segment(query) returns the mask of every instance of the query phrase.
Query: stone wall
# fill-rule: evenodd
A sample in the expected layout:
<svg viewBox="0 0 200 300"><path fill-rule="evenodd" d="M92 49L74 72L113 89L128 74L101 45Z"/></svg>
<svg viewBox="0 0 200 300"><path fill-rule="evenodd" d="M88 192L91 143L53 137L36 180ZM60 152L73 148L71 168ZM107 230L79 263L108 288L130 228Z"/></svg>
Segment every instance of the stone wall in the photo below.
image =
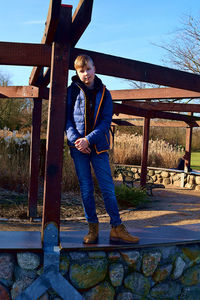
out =
<svg viewBox="0 0 200 300"><path fill-rule="evenodd" d="M148 180L156 184L162 184L165 186L169 185L173 185L177 187L183 187L191 189L200 190L200 172L195 174L195 172L187 173L179 170L171 169L165 169L149 167L148 170ZM141 167L139 166L123 165L119 165L115 164L115 170L114 174L115 178L117 178L122 179L122 175L124 176L126 181L129 182L132 180L136 180L140 179Z"/></svg>
<svg viewBox="0 0 200 300"><path fill-rule="evenodd" d="M196 300L200 299L200 245L196 243L168 246L167 245L152 247L124 249L113 251L92 251L88 250L76 251L61 251L60 262L60 273L82 294L83 299L90 300L104 299L105 300L164 299ZM41 254L30 252L7 253L0 253L0 300L14 299L38 277L43 273L42 265L43 259ZM53 290L48 290L39 300L61 299Z"/></svg>

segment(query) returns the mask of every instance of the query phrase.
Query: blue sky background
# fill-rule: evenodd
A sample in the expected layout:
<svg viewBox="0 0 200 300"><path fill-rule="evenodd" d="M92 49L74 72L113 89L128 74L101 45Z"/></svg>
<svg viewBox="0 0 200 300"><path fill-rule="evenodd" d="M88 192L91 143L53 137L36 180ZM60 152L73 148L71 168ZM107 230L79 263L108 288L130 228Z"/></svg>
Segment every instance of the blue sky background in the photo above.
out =
<svg viewBox="0 0 200 300"><path fill-rule="evenodd" d="M116 0L94 0L92 20L84 34L76 46L80 48L96 51L137 60L151 63L159 65L163 65L162 61L167 53L153 44L161 44L171 39L181 26L181 20L187 15L198 16L200 13L200 0L170 0L166 1L156 0L149 1L149 0L138 1L134 0L126 0L122 1ZM40 43L42 38L50 0L10 0L8 1L1 1L0 12L0 41ZM33 67L3 66L0 65L0 73L9 76L12 85L28 85L28 80ZM100 76L109 89L124 89L131 88L130 83L125 80L104 76ZM63 0L62 3L73 5L73 12L80 0ZM74 73L70 71L70 77Z"/></svg>

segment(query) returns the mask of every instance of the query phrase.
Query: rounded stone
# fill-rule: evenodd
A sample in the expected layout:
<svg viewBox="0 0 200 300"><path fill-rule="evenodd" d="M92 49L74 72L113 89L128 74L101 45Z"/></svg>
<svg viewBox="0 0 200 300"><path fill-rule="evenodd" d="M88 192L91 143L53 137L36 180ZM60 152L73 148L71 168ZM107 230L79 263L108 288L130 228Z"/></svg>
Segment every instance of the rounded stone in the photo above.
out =
<svg viewBox="0 0 200 300"><path fill-rule="evenodd" d="M22 293L22 291L24 291L27 287L31 285L34 280L29 278L29 279L28 278L24 279L15 281L12 287L11 293L12 299L14 299Z"/></svg>
<svg viewBox="0 0 200 300"><path fill-rule="evenodd" d="M191 286L195 285L200 284L200 265L196 265L196 266L190 268L186 270L185 271L180 279L183 285L187 286Z"/></svg>
<svg viewBox="0 0 200 300"><path fill-rule="evenodd" d="M200 191L200 185L196 185L195 190Z"/></svg>
<svg viewBox="0 0 200 300"><path fill-rule="evenodd" d="M199 185L200 185L200 176L196 176L195 181L196 184Z"/></svg>
<svg viewBox="0 0 200 300"><path fill-rule="evenodd" d="M122 292L118 294L116 300L134 300L135 299L133 294L132 293L127 291L128 292Z"/></svg>
<svg viewBox="0 0 200 300"><path fill-rule="evenodd" d="M79 251L81 252L75 251L74 252L70 252L69 255L72 260L78 260L83 259L88 257L87 253L85 252L83 252Z"/></svg>
<svg viewBox="0 0 200 300"><path fill-rule="evenodd" d="M10 300L11 299L9 293L8 289L0 283L0 299L3 300Z"/></svg>
<svg viewBox="0 0 200 300"><path fill-rule="evenodd" d="M134 293L132 294L137 294L142 296L146 296L149 292L151 284L150 285L150 280L142 275L142 274L135 272L133 272L125 278L124 283L125 287L129 289Z"/></svg>
<svg viewBox="0 0 200 300"><path fill-rule="evenodd" d="M180 248L176 246L166 246L164 247L160 247L159 249L162 255L162 262L165 264L170 264L172 260L173 262L175 258L178 254L181 254Z"/></svg>
<svg viewBox="0 0 200 300"><path fill-rule="evenodd" d="M183 259L179 256L180 257L177 257L174 264L174 268L173 273L172 275L173 279L178 279L183 273L184 269L186 265L186 264Z"/></svg>
<svg viewBox="0 0 200 300"><path fill-rule="evenodd" d="M60 262L59 269L61 274L64 275L68 272L69 268L69 264L70 264L69 258L66 254L62 254L60 258Z"/></svg>
<svg viewBox="0 0 200 300"><path fill-rule="evenodd" d="M140 179L140 175L136 173L135 175L135 179Z"/></svg>
<svg viewBox="0 0 200 300"><path fill-rule="evenodd" d="M39 255L38 255L34 253L26 252L22 252L24 253L17 253L17 259L19 266L23 269L29 270L33 270L37 268L40 264L40 259Z"/></svg>
<svg viewBox="0 0 200 300"><path fill-rule="evenodd" d="M153 170L148 170L148 174L149 176L153 176L155 173L155 171Z"/></svg>
<svg viewBox="0 0 200 300"><path fill-rule="evenodd" d="M115 292L114 288L107 282L104 282L94 287L84 294L84 299L87 300L97 300L101 299L110 300L114 300Z"/></svg>
<svg viewBox="0 0 200 300"><path fill-rule="evenodd" d="M23 269L18 266L15 269L14 275L16 280L19 281L25 279L26 281L26 279L30 280L28 279L32 280L36 278L37 276L37 271L35 270L29 270Z"/></svg>
<svg viewBox="0 0 200 300"><path fill-rule="evenodd" d="M200 288L198 285L197 287L195 286L193 287L187 287L183 289L181 294L180 297L181 300L200 300Z"/></svg>
<svg viewBox="0 0 200 300"><path fill-rule="evenodd" d="M191 176L190 174L189 178L188 183L192 185L195 184L195 176Z"/></svg>
<svg viewBox="0 0 200 300"><path fill-rule="evenodd" d="M153 274L157 267L159 262L160 262L161 258L161 254L160 252L157 252L153 253L145 253L143 257L142 265L142 269L143 273L145 276L149 276L153 275Z"/></svg>
<svg viewBox="0 0 200 300"><path fill-rule="evenodd" d="M182 250L184 256L183 258L189 259L191 263L190 264L191 266L195 264L199 264L200 262L200 248L197 246L194 246L190 247L183 247Z"/></svg>
<svg viewBox="0 0 200 300"><path fill-rule="evenodd" d="M111 252L108 254L109 261L110 260L111 261L115 261L120 260L121 256L119 252L115 251Z"/></svg>
<svg viewBox="0 0 200 300"><path fill-rule="evenodd" d="M131 267L135 268L138 260L140 257L140 253L137 251L125 250L127 251L120 251L121 254L124 260L127 264L130 268Z"/></svg>
<svg viewBox="0 0 200 300"><path fill-rule="evenodd" d="M171 182L170 178L164 178L163 180L163 184L166 185L170 185L171 183Z"/></svg>
<svg viewBox="0 0 200 300"><path fill-rule="evenodd" d="M169 172L165 171L163 171L162 170L161 175L163 178L168 178L170 176Z"/></svg>
<svg viewBox="0 0 200 300"><path fill-rule="evenodd" d="M152 178L154 183L155 182L157 181L157 175L153 175Z"/></svg>
<svg viewBox="0 0 200 300"><path fill-rule="evenodd" d="M154 273L153 275L153 279L155 282L159 282L163 281L169 277L171 273L173 267L170 263L170 265L160 266L162 267L158 268L157 269Z"/></svg>
<svg viewBox="0 0 200 300"><path fill-rule="evenodd" d="M88 253L88 257L90 258L95 259L98 258L96 259L106 258L106 253L103 251L91 251L89 252Z"/></svg>
<svg viewBox="0 0 200 300"><path fill-rule="evenodd" d="M14 270L14 259L12 255L10 254L1 254L0 257L0 279L1 279L5 280L9 282L12 281Z"/></svg>
<svg viewBox="0 0 200 300"><path fill-rule="evenodd" d="M137 173L137 168L132 167L131 170L133 173Z"/></svg>
<svg viewBox="0 0 200 300"><path fill-rule="evenodd" d="M161 177L159 179L158 177L156 183L160 184L161 182L162 184L163 180Z"/></svg>
<svg viewBox="0 0 200 300"><path fill-rule="evenodd" d="M116 264L111 264L109 268L109 275L111 283L114 287L120 286L122 283L124 276L124 269L122 264L120 263L114 263Z"/></svg>
<svg viewBox="0 0 200 300"><path fill-rule="evenodd" d="M160 283L156 285L152 288L150 293L152 297L154 297L157 299L179 299L178 296L180 295L181 291L181 285L177 283L173 282L168 282L170 283Z"/></svg>
<svg viewBox="0 0 200 300"><path fill-rule="evenodd" d="M185 186L185 188L192 189L196 188L195 187L193 184L187 183Z"/></svg>
<svg viewBox="0 0 200 300"><path fill-rule="evenodd" d="M70 265L69 274L70 279L73 285L78 289L87 289L92 287L100 282L105 278L107 271L107 260L105 259L86 259L88 260L83 260L76 262L75 262Z"/></svg>
<svg viewBox="0 0 200 300"><path fill-rule="evenodd" d="M181 179L181 175L180 174L176 174L173 178L173 180L174 182L182 180Z"/></svg>

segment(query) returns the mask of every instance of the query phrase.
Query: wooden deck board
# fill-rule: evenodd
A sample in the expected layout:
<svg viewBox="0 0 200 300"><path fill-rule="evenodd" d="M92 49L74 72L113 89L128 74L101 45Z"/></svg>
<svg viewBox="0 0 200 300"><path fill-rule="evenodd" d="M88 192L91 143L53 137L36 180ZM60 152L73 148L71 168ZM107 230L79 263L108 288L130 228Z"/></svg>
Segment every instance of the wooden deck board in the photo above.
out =
<svg viewBox="0 0 200 300"><path fill-rule="evenodd" d="M153 246L172 245L183 244L196 243L200 243L200 224L191 224L193 225L171 226L166 226L147 228L142 229L138 228L134 229L134 234L140 238L140 242L137 244L110 244L109 237L109 230L104 230L100 231L99 241L98 244L92 245L85 245L82 243L83 237L86 233L86 231L62 231L60 235L60 240L62 249L71 250L82 250L86 249L95 250L111 250L125 248L141 248ZM41 235L40 231L0 231L0 250L20 250L42 250Z"/></svg>

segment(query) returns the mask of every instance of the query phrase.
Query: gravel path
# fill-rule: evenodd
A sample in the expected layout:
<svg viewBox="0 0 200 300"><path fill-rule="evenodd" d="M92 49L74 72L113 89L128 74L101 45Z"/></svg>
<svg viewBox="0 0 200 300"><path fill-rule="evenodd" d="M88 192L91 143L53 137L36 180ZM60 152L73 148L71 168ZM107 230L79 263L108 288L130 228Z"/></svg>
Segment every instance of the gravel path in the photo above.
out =
<svg viewBox="0 0 200 300"><path fill-rule="evenodd" d="M144 209L132 210L125 210L120 212L123 222L130 228L136 228L153 227L165 225L174 225L174 226L200 223L200 191L196 191L171 187L164 189L160 189L154 190L154 196L150 198L150 202ZM61 212L61 230L65 231L68 230L79 230L87 228L81 204L80 196L78 195L67 194L63 196ZM25 231L23 230L32 231L37 231L41 229L41 220L40 218L31 223L26 217L26 207L23 203L16 207L15 210L21 213L20 219L16 213L13 216L8 214L3 213L3 209L9 210L1 205L0 231L14 230ZM101 229L109 229L109 219L105 212L103 203L98 200L98 210L100 226ZM16 195L10 198L7 192L7 197L8 201L14 201ZM0 204L2 204L2 191L1 189L0 198ZM42 206L40 204L38 211L41 213ZM5 194L3 198L7 198ZM72 201L74 205L72 208Z"/></svg>

